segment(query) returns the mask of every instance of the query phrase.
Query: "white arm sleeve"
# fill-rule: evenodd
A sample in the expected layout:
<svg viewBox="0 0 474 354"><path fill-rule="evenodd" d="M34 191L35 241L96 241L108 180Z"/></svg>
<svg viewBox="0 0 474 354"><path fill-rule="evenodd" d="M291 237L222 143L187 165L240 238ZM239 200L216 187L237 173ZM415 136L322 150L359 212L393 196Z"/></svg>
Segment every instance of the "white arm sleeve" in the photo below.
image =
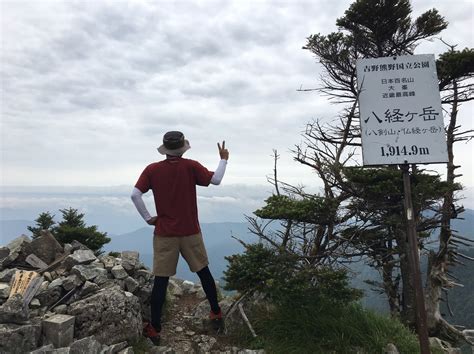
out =
<svg viewBox="0 0 474 354"><path fill-rule="evenodd" d="M147 221L152 218L151 217L148 211L142 198L143 193L137 188L135 187L132 192L131 198L137 210L142 217L145 221Z"/></svg>
<svg viewBox="0 0 474 354"><path fill-rule="evenodd" d="M221 159L218 166L213 175L211 179L210 183L214 185L218 185L220 184L225 173L227 162L227 160L223 159Z"/></svg>

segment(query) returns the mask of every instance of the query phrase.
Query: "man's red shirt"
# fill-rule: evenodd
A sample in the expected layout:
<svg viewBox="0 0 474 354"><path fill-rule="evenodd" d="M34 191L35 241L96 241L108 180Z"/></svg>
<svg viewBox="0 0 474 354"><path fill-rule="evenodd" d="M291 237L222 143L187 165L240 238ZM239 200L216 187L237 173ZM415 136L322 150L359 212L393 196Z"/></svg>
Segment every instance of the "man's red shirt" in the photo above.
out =
<svg viewBox="0 0 474 354"><path fill-rule="evenodd" d="M179 157L173 157L162 161L148 165L140 176L135 187L145 194L150 188L153 192L157 215L157 220L154 232L156 235L167 236L185 236L195 234L200 232L198 217L196 190L196 185L205 186L209 186L213 173L196 161Z"/></svg>

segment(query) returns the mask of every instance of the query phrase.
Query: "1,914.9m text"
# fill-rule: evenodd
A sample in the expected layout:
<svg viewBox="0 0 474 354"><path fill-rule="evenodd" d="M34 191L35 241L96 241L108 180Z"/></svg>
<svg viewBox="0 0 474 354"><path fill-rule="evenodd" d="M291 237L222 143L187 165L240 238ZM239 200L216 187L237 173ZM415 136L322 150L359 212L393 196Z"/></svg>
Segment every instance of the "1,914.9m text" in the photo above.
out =
<svg viewBox="0 0 474 354"><path fill-rule="evenodd" d="M430 153L428 148L426 147L419 147L415 145L410 146L412 147L402 146L393 146L389 145L387 146L383 146L379 149L381 149L381 156L401 156L424 155L429 155Z"/></svg>

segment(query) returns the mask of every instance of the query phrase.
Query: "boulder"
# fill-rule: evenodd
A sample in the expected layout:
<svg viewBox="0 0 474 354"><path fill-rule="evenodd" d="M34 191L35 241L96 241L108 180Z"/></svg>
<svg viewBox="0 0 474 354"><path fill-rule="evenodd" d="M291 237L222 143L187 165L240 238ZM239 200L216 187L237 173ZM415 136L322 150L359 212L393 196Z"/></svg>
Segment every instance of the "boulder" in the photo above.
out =
<svg viewBox="0 0 474 354"><path fill-rule="evenodd" d="M76 317L75 328L75 333L76 337L81 338L94 334L101 343L109 345L127 340L132 340L140 336L142 328L142 320L140 310L140 305L137 297L130 293L123 291L116 287L101 290L97 293L85 299L72 303L68 308L68 314Z"/></svg>
<svg viewBox="0 0 474 354"><path fill-rule="evenodd" d="M134 271L142 264L139 261L139 253L136 251L123 251L121 254L123 268L130 274L133 275Z"/></svg>
<svg viewBox="0 0 474 354"><path fill-rule="evenodd" d="M69 349L69 354L100 353L103 348L103 345L94 337L96 336L90 336L77 340L73 342Z"/></svg>
<svg viewBox="0 0 474 354"><path fill-rule="evenodd" d="M35 296L40 302L42 307L44 306L48 307L54 304L61 299L61 298L64 294L63 288L59 285L53 286L54 287L49 286L54 283L52 281L45 290L40 290L43 288L43 284L41 288Z"/></svg>
<svg viewBox="0 0 474 354"><path fill-rule="evenodd" d="M76 240L73 240L70 245L70 251L71 253L77 250L89 250L89 248L80 242Z"/></svg>
<svg viewBox="0 0 474 354"><path fill-rule="evenodd" d="M24 325L10 324L0 324L0 353L10 353L14 354L19 353L26 353L38 347L41 334L41 323L35 320L33 323Z"/></svg>
<svg viewBox="0 0 474 354"><path fill-rule="evenodd" d="M4 268L14 262L23 262L28 254L27 249L28 246L31 241L29 237L25 235L21 235L21 236L11 241L7 246L9 250L9 254L0 262L2 262L0 268Z"/></svg>
<svg viewBox="0 0 474 354"><path fill-rule="evenodd" d="M42 347L32 351L28 354L46 354L53 353L54 349L54 346L51 344L47 344L49 345L42 346Z"/></svg>
<svg viewBox="0 0 474 354"><path fill-rule="evenodd" d="M9 255L10 251L8 247L6 247L2 246L1 248L0 246L0 264L4 258L5 259L8 255Z"/></svg>
<svg viewBox="0 0 474 354"><path fill-rule="evenodd" d="M107 271L104 269L96 267L92 265L77 265L72 268L71 273L74 274L78 275L83 281L91 281L98 276L102 274L102 275L106 275Z"/></svg>
<svg viewBox="0 0 474 354"><path fill-rule="evenodd" d="M30 242L26 250L28 254L34 254L38 257L44 262L49 265L61 255L62 255L64 251L63 248L49 230L41 230L41 236L34 239Z"/></svg>
<svg viewBox="0 0 474 354"><path fill-rule="evenodd" d="M0 308L0 323L6 323L10 324L12 323L19 324L23 324L27 322L29 318L29 311L28 307L24 305L23 298L21 294L15 294L6 301Z"/></svg>
<svg viewBox="0 0 474 354"><path fill-rule="evenodd" d="M66 268L66 269L70 270L73 266L78 265L89 264L95 261L97 258L92 251L88 249L84 250L80 249L75 251L64 259L64 264Z"/></svg>
<svg viewBox="0 0 474 354"><path fill-rule="evenodd" d="M17 270L16 268L8 268L10 269L6 269L0 272L0 282L10 282L14 275Z"/></svg>

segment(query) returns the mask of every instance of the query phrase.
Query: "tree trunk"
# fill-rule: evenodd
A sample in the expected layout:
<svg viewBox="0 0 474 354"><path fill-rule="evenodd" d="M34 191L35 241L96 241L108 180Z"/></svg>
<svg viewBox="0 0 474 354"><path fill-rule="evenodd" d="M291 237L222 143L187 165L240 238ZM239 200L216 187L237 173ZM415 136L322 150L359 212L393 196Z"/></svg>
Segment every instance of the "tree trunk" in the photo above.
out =
<svg viewBox="0 0 474 354"><path fill-rule="evenodd" d="M442 296L442 289L453 287L448 277L447 272L450 259L450 255L448 247L452 236L451 227L451 218L453 217L454 199L454 192L452 191L445 194L442 207L441 226L439 237L439 246L437 252L430 252L429 257L425 296L425 303L427 315L427 323L429 334L452 342L457 342L464 338L462 332L458 330L442 318L440 311L440 303ZM446 181L450 183L454 183L455 175L455 170L453 149L458 109L457 97L458 97L457 83L453 81L453 102L450 117L450 122L447 131L447 149L448 155L447 174Z"/></svg>
<svg viewBox="0 0 474 354"><path fill-rule="evenodd" d="M398 292L398 281L393 279L393 272L394 266L391 262L393 259L393 257L389 257L382 265L382 275L384 290L387 295L390 309L390 313L393 318L400 318L400 304Z"/></svg>

